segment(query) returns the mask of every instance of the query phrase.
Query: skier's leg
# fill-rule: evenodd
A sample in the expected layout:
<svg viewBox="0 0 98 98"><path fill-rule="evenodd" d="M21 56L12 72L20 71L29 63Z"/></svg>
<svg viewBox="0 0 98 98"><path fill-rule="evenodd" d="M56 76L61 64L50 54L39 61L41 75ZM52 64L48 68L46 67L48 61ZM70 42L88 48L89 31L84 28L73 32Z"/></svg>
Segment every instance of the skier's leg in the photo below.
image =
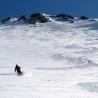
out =
<svg viewBox="0 0 98 98"><path fill-rule="evenodd" d="M20 75L24 74L20 71L17 73Z"/></svg>

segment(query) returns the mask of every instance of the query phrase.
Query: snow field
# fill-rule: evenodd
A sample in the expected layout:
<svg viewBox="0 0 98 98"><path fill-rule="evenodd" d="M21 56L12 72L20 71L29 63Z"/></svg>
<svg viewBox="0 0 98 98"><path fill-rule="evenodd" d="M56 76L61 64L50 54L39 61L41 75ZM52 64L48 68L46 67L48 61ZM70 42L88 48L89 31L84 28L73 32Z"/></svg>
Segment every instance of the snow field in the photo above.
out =
<svg viewBox="0 0 98 98"><path fill-rule="evenodd" d="M54 21L49 23L43 24L37 24L36 26L30 25L16 25L0 26L0 98L54 98L98 98L98 84L97 86L98 80L98 55L98 49L97 30L90 30L89 27L85 27L85 25L88 25L93 24L92 22L88 22L87 24L84 22L76 22L73 24L57 22ZM16 63L20 65L24 74L23 76L19 76L15 73L14 72L14 68Z"/></svg>

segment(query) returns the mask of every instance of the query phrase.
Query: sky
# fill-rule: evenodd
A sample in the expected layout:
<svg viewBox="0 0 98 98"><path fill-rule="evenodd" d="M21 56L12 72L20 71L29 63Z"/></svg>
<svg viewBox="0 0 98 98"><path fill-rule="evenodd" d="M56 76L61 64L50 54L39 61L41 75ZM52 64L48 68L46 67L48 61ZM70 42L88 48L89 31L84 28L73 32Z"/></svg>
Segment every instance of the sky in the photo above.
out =
<svg viewBox="0 0 98 98"><path fill-rule="evenodd" d="M98 17L98 0L0 0L0 19L4 18L9 16L16 17L23 15L31 15L32 13L39 12L45 13L53 15L60 14L60 13L71 14L71 15L79 17L79 16L84 15L90 17Z"/></svg>

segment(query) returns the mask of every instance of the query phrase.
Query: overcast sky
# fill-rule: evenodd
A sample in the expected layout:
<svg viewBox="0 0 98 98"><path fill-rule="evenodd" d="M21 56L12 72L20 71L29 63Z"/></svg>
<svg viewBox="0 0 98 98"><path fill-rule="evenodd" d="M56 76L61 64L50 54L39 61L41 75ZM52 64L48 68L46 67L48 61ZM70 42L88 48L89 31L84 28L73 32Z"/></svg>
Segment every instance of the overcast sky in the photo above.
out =
<svg viewBox="0 0 98 98"><path fill-rule="evenodd" d="M29 15L33 13L34 12L42 12L46 13L54 15L53 14L65 13L70 14L75 16L79 16L84 15L91 17L98 17L98 0L0 0L0 17L1 19L6 17L9 16L19 16L24 14L25 15Z"/></svg>

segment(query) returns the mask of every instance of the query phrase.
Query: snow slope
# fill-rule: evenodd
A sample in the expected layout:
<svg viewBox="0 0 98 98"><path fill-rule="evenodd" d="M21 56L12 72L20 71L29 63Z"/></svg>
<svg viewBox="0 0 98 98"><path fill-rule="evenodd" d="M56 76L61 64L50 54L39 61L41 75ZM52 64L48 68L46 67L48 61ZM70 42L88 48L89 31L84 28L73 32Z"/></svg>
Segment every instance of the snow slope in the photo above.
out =
<svg viewBox="0 0 98 98"><path fill-rule="evenodd" d="M0 98L98 98L98 29L97 31L98 20L94 21L87 21L89 20L79 21L80 20L74 22L73 24L69 23L58 22L54 21L42 24L30 25L0 25ZM24 74L23 76L19 76L15 73L14 72L14 68L16 63L20 65Z"/></svg>

